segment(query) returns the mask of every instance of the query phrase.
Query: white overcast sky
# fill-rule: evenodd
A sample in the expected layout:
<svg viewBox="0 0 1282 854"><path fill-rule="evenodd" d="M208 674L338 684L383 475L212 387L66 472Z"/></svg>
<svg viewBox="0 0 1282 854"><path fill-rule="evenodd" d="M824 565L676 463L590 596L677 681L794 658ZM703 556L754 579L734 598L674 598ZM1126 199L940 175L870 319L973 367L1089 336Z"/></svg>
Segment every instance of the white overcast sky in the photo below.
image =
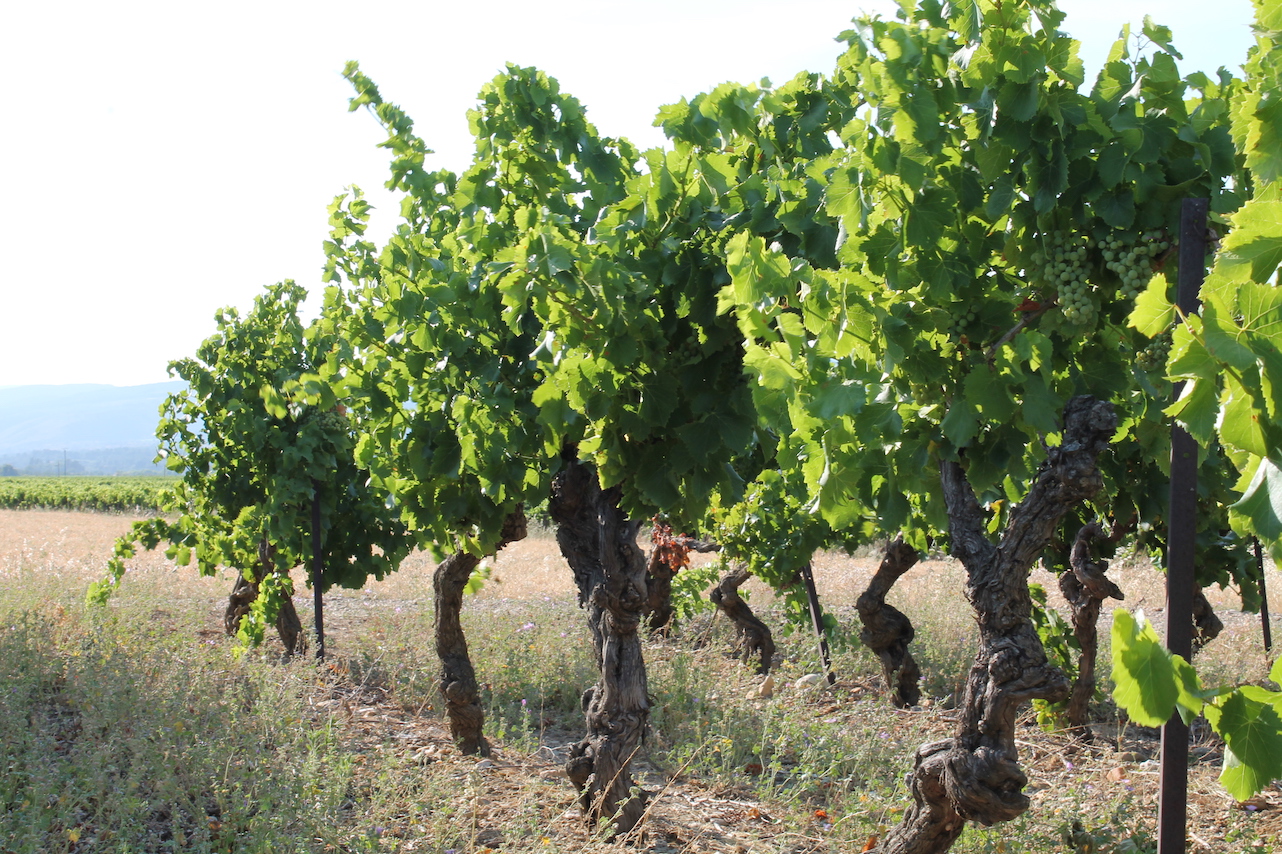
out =
<svg viewBox="0 0 1282 854"><path fill-rule="evenodd" d="M462 170L472 152L465 114L480 87L508 62L541 67L587 106L590 120L605 134L626 136L646 148L663 139L651 125L656 108L730 80L784 82L800 70L829 71L841 47L833 40L862 9L892 14L889 0L647 0L637 3L532 0L307 2L118 2L13 2L0 15L0 52L9 71L6 115L0 126L0 173L8 200L0 207L0 231L10 259L0 287L0 385L80 383L137 384L164 381L168 360L188 356L214 329L213 312L224 305L247 307L266 284L290 277L318 292L327 203L348 185L359 185L386 210L386 155L375 146L383 137L371 115L345 111L350 88L340 75L346 60L357 59L389 100L404 106L437 156L433 164ZM1083 43L1088 69L1096 68L1124 22L1138 23L1146 12L1173 28L1184 72L1239 66L1250 43L1250 0L1063 0L1067 31Z"/></svg>

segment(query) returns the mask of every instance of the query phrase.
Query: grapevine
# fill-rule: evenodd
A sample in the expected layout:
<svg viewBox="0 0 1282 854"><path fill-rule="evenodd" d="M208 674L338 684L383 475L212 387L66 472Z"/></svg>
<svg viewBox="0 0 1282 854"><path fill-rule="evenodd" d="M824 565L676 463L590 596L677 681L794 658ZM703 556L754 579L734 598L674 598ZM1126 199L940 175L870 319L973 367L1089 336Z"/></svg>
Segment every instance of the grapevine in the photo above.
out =
<svg viewBox="0 0 1282 854"><path fill-rule="evenodd" d="M174 361L169 368L189 385L166 399L157 433L168 467L182 476L175 479L165 510L179 514L176 521L157 518L139 522L117 543L107 578L91 587L89 599L102 603L117 587L138 544L151 548L167 541L169 555L182 565L194 560L201 575L215 575L221 566L239 571L236 590L225 614L225 624L246 646L260 643L266 626L276 620L287 649L296 651L303 641L292 603L291 570L313 558L313 511L319 512L322 562L326 565L322 586L358 587L395 569L408 548L405 529L369 483L369 474L355 462L353 429L330 389L318 390L315 401L303 400L298 380L327 359L336 342L316 325L306 328L297 315L306 290L290 281L269 286L244 316L232 308L217 313L217 332L200 345L195 357Z"/></svg>
<svg viewBox="0 0 1282 854"><path fill-rule="evenodd" d="M704 526L783 587L818 544L868 541L901 529L916 551L933 539L963 559L982 632L969 705L954 738L922 750L910 781L917 801L886 845L904 851L926 836L947 847L967 819L989 824L1017 817L1026 807L1010 710L1030 697L1058 698L1069 686L1047 662L1020 587L1060 518L1082 512L1104 487L1126 494L1153 472L1159 413L1133 369L1136 339L1120 328L1122 305L1156 265L1154 230L1172 227L1171 187L1210 197L1220 213L1241 201L1225 189L1235 160L1225 126L1229 83L1177 76L1173 52L1108 63L1090 95L1052 3L1032 1L963 10L954 4L906 4L899 23L870 18L842 37L850 46L831 78L803 74L782 88L727 86L663 110L661 123L675 147L645 153L596 137L578 104L533 70L512 68L485 91L473 123L484 140L472 169L457 179L426 176L407 122L360 80L358 104L371 104L390 131L409 221L382 253L356 242L336 249L361 304L352 337L386 358L351 373L368 410L366 449L392 451L377 473L430 538L472 550L486 546L501 511L552 488L549 506L565 534L583 521L582 554L612 556L604 578L590 559L574 567L602 666L602 681L585 695L589 733L565 769L595 819L618 811L623 832L642 818L626 770L647 718L645 669L635 636L639 583L633 519L659 510ZM992 323L1024 302L1049 303L1053 293L1062 312L1031 313L991 347L937 347L946 312L964 301L957 328ZM1135 471L1117 469L1112 446L1147 442ZM1159 161L1163 168L1106 171L1111 163ZM606 651L635 665L626 674L606 668ZM628 722L618 739L598 726L604 720ZM638 698L634 706L609 708L616 697Z"/></svg>

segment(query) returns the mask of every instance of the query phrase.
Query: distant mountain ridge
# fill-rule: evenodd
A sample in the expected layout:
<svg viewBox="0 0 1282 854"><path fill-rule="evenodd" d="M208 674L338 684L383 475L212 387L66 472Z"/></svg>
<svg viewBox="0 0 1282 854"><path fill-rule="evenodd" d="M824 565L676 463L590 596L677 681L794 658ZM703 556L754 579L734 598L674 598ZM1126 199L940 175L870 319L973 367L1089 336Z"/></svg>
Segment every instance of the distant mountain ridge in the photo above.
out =
<svg viewBox="0 0 1282 854"><path fill-rule="evenodd" d="M22 469L29 456L40 460L56 452L58 457L85 457L84 464L95 458L109 467L108 459L124 465L127 460L146 460L145 467L149 468L157 446L155 432L159 419L159 409L166 396L182 389L185 383L176 381L124 387L95 384L8 386L0 389L0 459ZM81 467L82 473L100 473L90 470L98 465ZM84 452L108 450L113 453L88 454ZM128 464L124 470L137 470L137 466Z"/></svg>

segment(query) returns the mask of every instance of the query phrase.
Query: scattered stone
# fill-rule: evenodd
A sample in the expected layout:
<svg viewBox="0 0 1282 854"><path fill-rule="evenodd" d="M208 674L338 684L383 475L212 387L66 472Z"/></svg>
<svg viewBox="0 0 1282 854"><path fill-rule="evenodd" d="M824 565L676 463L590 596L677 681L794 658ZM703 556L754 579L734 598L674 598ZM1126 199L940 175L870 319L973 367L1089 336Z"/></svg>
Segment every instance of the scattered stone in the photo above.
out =
<svg viewBox="0 0 1282 854"><path fill-rule="evenodd" d="M1136 763L1142 762L1144 758L1139 753L1132 751L1128 751L1118 754L1116 758L1119 762Z"/></svg>
<svg viewBox="0 0 1282 854"><path fill-rule="evenodd" d="M484 847L493 848L502 845L505 840L503 835L498 829L485 829L479 831L475 838L475 844L479 847Z"/></svg>
<svg viewBox="0 0 1282 854"><path fill-rule="evenodd" d="M493 761L488 759L483 759L476 763L476 769L481 770L493 769L497 767Z"/></svg>
<svg viewBox="0 0 1282 854"><path fill-rule="evenodd" d="M822 682L823 678L820 674L811 673L803 676L796 680L794 684L794 688L801 689L817 685Z"/></svg>
<svg viewBox="0 0 1282 854"><path fill-rule="evenodd" d="M768 674L756 690L756 697L763 699L767 699L773 696L774 690L774 681L773 676Z"/></svg>

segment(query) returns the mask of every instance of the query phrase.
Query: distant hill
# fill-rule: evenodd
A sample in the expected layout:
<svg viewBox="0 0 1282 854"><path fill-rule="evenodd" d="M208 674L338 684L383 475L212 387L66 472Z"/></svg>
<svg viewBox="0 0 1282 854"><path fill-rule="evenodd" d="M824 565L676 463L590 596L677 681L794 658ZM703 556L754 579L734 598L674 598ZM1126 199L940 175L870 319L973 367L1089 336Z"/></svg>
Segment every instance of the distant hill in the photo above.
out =
<svg viewBox="0 0 1282 854"><path fill-rule="evenodd" d="M0 467L9 466L24 473L39 474L69 473L74 474L109 474L152 470L157 445L154 433L159 419L159 408L165 397L185 386L181 380L143 385L122 387L92 384L11 386L0 388Z"/></svg>

